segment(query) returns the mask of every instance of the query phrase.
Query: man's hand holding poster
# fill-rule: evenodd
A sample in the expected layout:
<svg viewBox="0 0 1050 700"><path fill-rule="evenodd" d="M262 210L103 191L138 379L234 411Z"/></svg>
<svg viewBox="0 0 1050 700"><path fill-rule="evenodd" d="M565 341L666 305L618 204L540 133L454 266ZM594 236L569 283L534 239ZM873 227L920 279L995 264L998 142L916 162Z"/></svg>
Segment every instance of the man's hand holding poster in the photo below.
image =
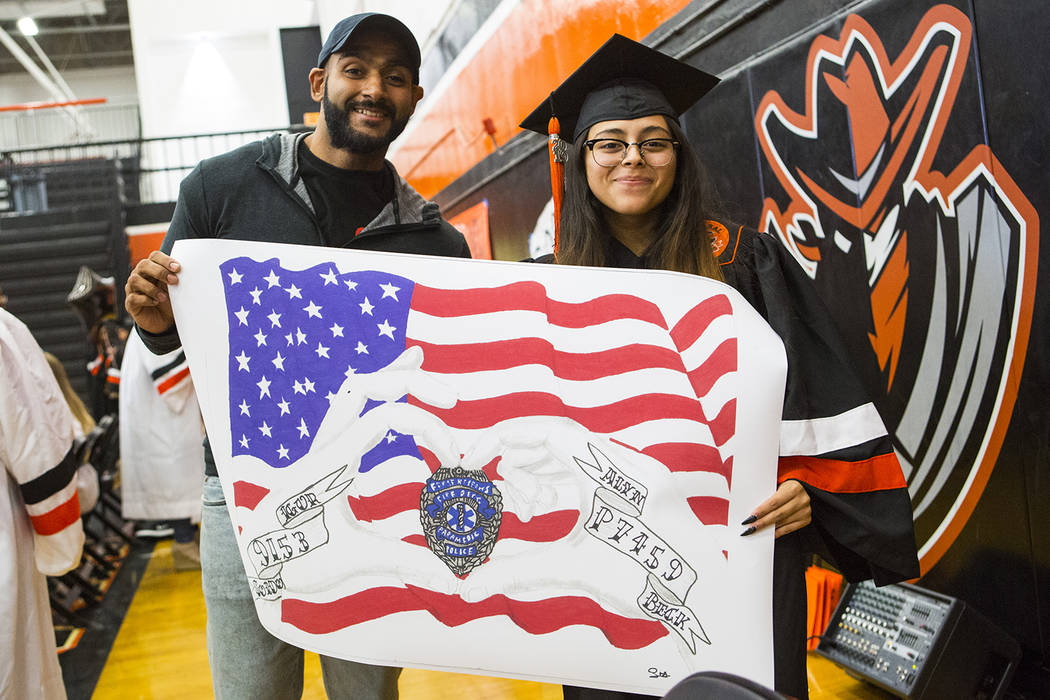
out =
<svg viewBox="0 0 1050 700"><path fill-rule="evenodd" d="M270 632L293 644L325 654L373 663L482 673L660 694L694 670L721 669L772 685L771 575L772 532L741 539L737 526L774 488L785 365L781 341L734 290L718 282L675 273L487 262L232 241L179 241L172 253L184 269L171 298L260 619Z"/></svg>

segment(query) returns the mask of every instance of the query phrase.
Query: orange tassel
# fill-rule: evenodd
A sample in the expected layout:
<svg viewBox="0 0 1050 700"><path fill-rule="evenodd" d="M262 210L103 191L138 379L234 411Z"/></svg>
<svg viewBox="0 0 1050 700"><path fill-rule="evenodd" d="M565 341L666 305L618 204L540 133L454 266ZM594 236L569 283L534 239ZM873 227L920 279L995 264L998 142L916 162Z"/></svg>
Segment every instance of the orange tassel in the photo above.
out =
<svg viewBox="0 0 1050 700"><path fill-rule="evenodd" d="M564 163L567 158L567 147L565 142L560 139L560 124L558 118L551 116L548 125L548 145L554 212L555 237L554 246L554 253L556 259L559 249L560 215L563 197L564 185Z"/></svg>

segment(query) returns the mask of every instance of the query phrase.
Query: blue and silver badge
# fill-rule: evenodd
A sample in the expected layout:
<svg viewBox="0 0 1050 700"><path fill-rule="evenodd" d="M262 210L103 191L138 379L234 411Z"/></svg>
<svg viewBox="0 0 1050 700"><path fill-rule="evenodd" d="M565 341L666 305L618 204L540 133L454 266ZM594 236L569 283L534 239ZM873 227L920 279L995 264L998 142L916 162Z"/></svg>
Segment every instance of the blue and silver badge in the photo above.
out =
<svg viewBox="0 0 1050 700"><path fill-rule="evenodd" d="M425 483L421 496L420 519L428 546L457 576L464 576L485 560L491 552L497 540L502 517L502 498L498 489L482 471L441 467Z"/></svg>

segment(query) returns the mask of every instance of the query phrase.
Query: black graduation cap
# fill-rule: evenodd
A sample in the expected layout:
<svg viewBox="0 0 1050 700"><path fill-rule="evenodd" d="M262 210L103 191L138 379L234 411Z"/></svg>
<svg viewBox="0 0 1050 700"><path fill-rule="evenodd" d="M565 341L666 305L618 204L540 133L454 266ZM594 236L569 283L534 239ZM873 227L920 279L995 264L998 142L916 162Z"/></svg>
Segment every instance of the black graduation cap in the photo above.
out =
<svg viewBox="0 0 1050 700"><path fill-rule="evenodd" d="M715 86L719 78L619 34L615 34L553 91L549 97L521 122L520 127L548 136L548 122L551 117L558 117L562 137L574 141L591 126L602 121L635 118L659 114L675 119Z"/></svg>

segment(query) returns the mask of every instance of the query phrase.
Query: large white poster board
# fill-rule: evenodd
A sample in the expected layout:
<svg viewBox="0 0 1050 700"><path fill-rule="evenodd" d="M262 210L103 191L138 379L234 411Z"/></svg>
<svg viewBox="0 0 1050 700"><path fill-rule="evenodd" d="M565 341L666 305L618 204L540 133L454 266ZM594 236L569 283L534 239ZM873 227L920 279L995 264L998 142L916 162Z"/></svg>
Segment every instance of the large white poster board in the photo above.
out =
<svg viewBox="0 0 1050 700"><path fill-rule="evenodd" d="M739 523L774 490L785 364L779 338L731 287L717 282L676 273L477 261L222 240L177 242L172 254L184 267L171 299L261 622L277 637L318 653L373 663L489 674L658 694L696 670L725 670L772 686L771 574L772 532L741 539Z"/></svg>

